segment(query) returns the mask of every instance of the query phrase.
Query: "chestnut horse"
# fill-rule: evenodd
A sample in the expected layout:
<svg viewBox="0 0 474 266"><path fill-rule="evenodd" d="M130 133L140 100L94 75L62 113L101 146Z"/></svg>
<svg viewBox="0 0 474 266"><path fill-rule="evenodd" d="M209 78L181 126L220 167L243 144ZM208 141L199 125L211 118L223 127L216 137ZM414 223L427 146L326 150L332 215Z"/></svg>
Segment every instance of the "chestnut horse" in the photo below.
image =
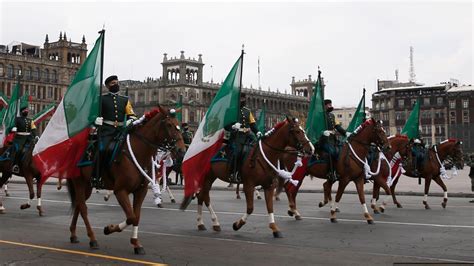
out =
<svg viewBox="0 0 474 266"><path fill-rule="evenodd" d="M340 178L336 195L335 203L330 199L331 212L330 210L330 218L331 222L337 222L336 215L336 207L340 200L346 187L351 180L355 183L359 198L361 204L364 212L364 217L369 224L373 224L373 218L369 213L365 202L364 187L364 183L370 167L365 159L368 155L371 143L373 143L382 148L387 149L389 144L383 128L380 122L377 122L372 118L367 120L357 128L344 144L340 153L339 159L336 163L336 170Z"/></svg>
<svg viewBox="0 0 474 266"><path fill-rule="evenodd" d="M428 156L418 168L421 177L425 179L424 195L423 202L425 209L431 209L427 202L430 185L433 179L444 191L444 196L441 204L443 208L446 208L448 197L447 188L441 177L442 173L441 170L443 161L447 159L448 156L452 157L455 166L459 169L463 169L464 163L463 159L462 142L455 139L449 139L441 142L439 145L435 145L430 148L428 152ZM391 187L393 201L400 209L402 206L396 198L395 191L396 186L400 178L396 178ZM413 172L413 166L411 162L404 163L405 171L407 172L403 174L410 177L416 177ZM411 152L410 147L408 152ZM405 157L405 161L407 161Z"/></svg>
<svg viewBox="0 0 474 266"><path fill-rule="evenodd" d="M135 254L145 254L144 247L138 242L138 226L140 218L141 206L148 190L148 180L142 173L147 173L142 169L153 169L152 157L157 153L158 149L164 150L175 146L183 151L185 147L180 130L178 120L173 116L165 108L159 107L141 118L142 123L135 126L127 136L127 140L114 162L103 171L102 177L106 189L113 190L116 197L126 216L126 220L119 224L112 224L104 227L104 234L108 235L114 232L120 232L128 226L133 224L132 236L130 241L134 249ZM90 248L97 249L98 244L88 218L86 200L90 197L92 190L90 180L93 170L92 166L81 167L81 176L67 180L68 188L72 201L74 212L70 227L71 234L70 239L71 243L77 243L76 227L77 219L80 212L86 226ZM129 194L133 194L133 206L130 202Z"/></svg>
<svg viewBox="0 0 474 266"><path fill-rule="evenodd" d="M32 152L34 148L34 144L32 143L25 151L25 155L21 160L19 164L19 173L15 175L24 177L28 187L29 193L29 197L28 201L20 206L20 209L26 209L31 207L31 201L34 199L35 195L33 184L33 179L36 179L37 197L37 209L40 216L43 216L44 214L41 203L41 187L40 182L41 178L41 174L36 167L32 159ZM4 161L0 161L0 172L2 173L2 177L0 179L0 188L11 178L12 174L11 170L13 165L11 160L6 160ZM7 150L9 146L6 146L0 149L0 154L3 154ZM0 214L6 212L0 200Z"/></svg>
<svg viewBox="0 0 474 266"><path fill-rule="evenodd" d="M289 146L307 154L313 154L314 148L299 123L297 118L288 118L279 123L272 129L266 133L264 138L259 140L253 147L248 156L244 159L240 170L244 192L246 197L247 210L245 215L233 224L233 229L237 231L246 223L247 219L252 213L254 209L254 188L260 184L264 190L266 205L269 218L269 226L273 233L273 237L283 237L274 219L273 208L273 195L277 180L279 176L277 172L280 170L275 167L278 163L282 154L286 152L285 147ZM210 197L209 193L214 181L218 178L226 182L230 182L231 166L226 162L213 162L210 171L204 178L204 183L198 195L198 209L197 218L199 230L206 230L202 217L202 204L205 203L211 214L213 224L213 228L216 232L221 230L219 222L210 202ZM180 209L185 209L190 202L190 198L185 197Z"/></svg>

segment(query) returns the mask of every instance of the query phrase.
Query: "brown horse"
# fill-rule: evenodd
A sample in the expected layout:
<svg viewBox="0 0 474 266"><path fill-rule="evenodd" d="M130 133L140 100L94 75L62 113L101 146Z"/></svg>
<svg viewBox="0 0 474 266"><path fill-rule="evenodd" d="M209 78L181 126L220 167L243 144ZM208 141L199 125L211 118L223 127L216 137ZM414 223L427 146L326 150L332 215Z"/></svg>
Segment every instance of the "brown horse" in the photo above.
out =
<svg viewBox="0 0 474 266"><path fill-rule="evenodd" d="M430 148L428 152L427 157L424 161L418 168L421 177L425 179L424 195L423 202L425 209L431 209L427 202L430 185L433 179L444 191L444 196L441 204L443 208L446 208L448 199L447 188L441 177L442 174L441 169L443 167L442 162L448 158L448 156L452 157L455 166L459 169L463 169L464 165L462 147L462 142L455 139L449 139L440 143L439 145L435 145ZM406 171L405 175L411 177L419 177L413 174L414 169L410 160L404 160L407 162L404 166ZM395 191L396 186L400 178L396 178L391 187L392 197L394 202L400 209L402 206L396 198ZM409 151L411 152L410 146Z"/></svg>
<svg viewBox="0 0 474 266"><path fill-rule="evenodd" d="M35 198L35 194L33 184L33 180L36 179L37 197L37 209L40 216L44 216L44 212L41 203L41 187L40 182L41 178L41 174L36 167L32 159L32 152L34 148L34 145L30 145L26 151L24 157L20 161L19 167L20 171L15 175L24 177L28 187L29 193L29 197L28 201L20 206L20 209L26 209L31 207L31 201ZM0 188L4 184L11 178L12 174L11 170L13 165L11 160L0 161L0 172L2 173L2 177L0 179ZM0 149L0 154L3 154L7 150L9 146L6 146ZM0 213L4 213L5 210L0 200Z"/></svg>
<svg viewBox="0 0 474 266"><path fill-rule="evenodd" d="M144 249L138 240L138 226L140 218L141 206L148 190L148 178L144 177L143 173L148 175L153 167L152 157L157 153L158 149L164 150L176 147L181 150L185 149L178 121L174 116L170 116L168 110L160 107L141 118L142 124L138 125L128 134L127 139L116 159L103 173L102 177L106 189L113 190L116 197L126 216L126 220L119 224L112 224L105 227L103 233L107 235L116 232L120 232L128 226L133 224L132 236L130 241L134 249L135 254L145 254ZM77 243L76 226L79 212L84 220L90 241L89 246L94 249L98 249L98 244L88 218L86 200L90 197L92 190L90 180L93 170L91 166L81 168L81 176L67 180L68 188L72 201L74 212L70 227L71 234L70 239L71 243ZM130 202L129 194L133 194L133 206ZM146 173L143 169L148 169Z"/></svg>
<svg viewBox="0 0 474 266"><path fill-rule="evenodd" d="M382 148L387 149L389 144L381 123L378 122L371 118L358 127L343 145L338 161L336 163L336 171L340 177L335 201L336 205L331 200L331 213L330 218L331 222L337 222L336 215L336 207L339 202L348 183L352 181L355 183L359 198L359 200L363 208L365 218L369 224L373 224L373 218L369 213L365 201L364 188L364 184L368 170L370 170L370 166L363 160L367 157L371 143L373 143Z"/></svg>
<svg viewBox="0 0 474 266"><path fill-rule="evenodd" d="M246 198L247 211L245 215L233 224L233 229L237 231L246 223L248 216L252 214L254 207L254 190L255 186L261 185L264 190L266 205L269 216L269 226L271 229L274 237L282 237L281 233L274 220L273 207L273 195L278 175L276 167L281 156L285 152L285 147L289 146L307 154L313 154L314 148L296 118L288 118L278 124L266 134L265 138L260 140L255 144L242 164L241 173L243 188ZM198 195L198 209L197 218L199 230L206 230L202 217L202 204L205 203L211 214L213 224L213 228L216 232L221 230L219 222L210 202L210 197L209 193L214 181L218 178L226 182L230 182L231 168L227 162L217 162L212 163L210 172L205 176L203 185ZM181 205L181 209L185 209L191 200L187 196Z"/></svg>

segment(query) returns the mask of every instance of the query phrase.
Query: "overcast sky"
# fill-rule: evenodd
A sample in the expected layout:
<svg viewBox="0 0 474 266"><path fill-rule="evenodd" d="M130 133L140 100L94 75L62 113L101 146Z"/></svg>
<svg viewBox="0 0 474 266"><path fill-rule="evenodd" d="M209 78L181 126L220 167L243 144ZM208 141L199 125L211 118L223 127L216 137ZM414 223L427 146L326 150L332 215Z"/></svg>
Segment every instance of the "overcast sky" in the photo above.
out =
<svg viewBox="0 0 474 266"><path fill-rule="evenodd" d="M15 40L42 46L47 33L50 41L57 41L60 30L75 42L80 42L84 34L90 50L104 23L106 31L105 52L105 75L116 74L122 79L143 80L147 77L161 77L163 53L168 53L168 57L179 56L181 50L185 50L185 56L197 58L199 53L203 54L204 68L204 81L222 81L240 54L241 45L245 44L244 72L243 81L245 86L258 86L257 61L260 56L261 68L261 83L263 88L290 92L291 76L298 80L317 75L317 66L320 66L327 84L326 96L332 98L335 106L356 106L361 95L363 86L367 87L368 97L375 91L377 79L395 79L395 69L399 69L399 80L408 81L409 59L409 47L414 46L414 64L417 81L427 84L433 84L455 78L466 84L473 84L473 5L471 1L457 2L362 2L332 3L326 2L304 3L192 3L110 2L103 3L83 2L24 2L0 0L0 44L7 44Z"/></svg>

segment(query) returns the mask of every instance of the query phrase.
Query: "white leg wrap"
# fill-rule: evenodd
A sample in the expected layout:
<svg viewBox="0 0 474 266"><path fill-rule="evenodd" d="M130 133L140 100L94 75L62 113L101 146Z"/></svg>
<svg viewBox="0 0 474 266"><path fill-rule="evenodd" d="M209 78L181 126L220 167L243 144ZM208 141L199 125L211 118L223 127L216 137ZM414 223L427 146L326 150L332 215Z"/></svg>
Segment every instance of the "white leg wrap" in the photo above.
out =
<svg viewBox="0 0 474 266"><path fill-rule="evenodd" d="M294 211L295 216L301 216L298 210L296 208Z"/></svg>
<svg viewBox="0 0 474 266"><path fill-rule="evenodd" d="M269 222L270 224L275 223L274 214L273 213L269 213Z"/></svg>
<svg viewBox="0 0 474 266"><path fill-rule="evenodd" d="M198 204L197 219L198 225L203 224L202 214L202 210L203 206Z"/></svg>
<svg viewBox="0 0 474 266"><path fill-rule="evenodd" d="M335 206L334 201L330 200L329 204L330 202L330 209L333 211L335 211Z"/></svg>
<svg viewBox="0 0 474 266"><path fill-rule="evenodd" d="M428 196L426 193L423 198L423 201L427 202Z"/></svg>
<svg viewBox="0 0 474 266"><path fill-rule="evenodd" d="M31 199L28 199L27 204L30 205L31 205Z"/></svg>
<svg viewBox="0 0 474 266"><path fill-rule="evenodd" d="M371 204L376 205L376 199L374 198L371 199Z"/></svg>
<svg viewBox="0 0 474 266"><path fill-rule="evenodd" d="M134 239L138 239L138 226L133 226L132 233L132 238Z"/></svg>
<svg viewBox="0 0 474 266"><path fill-rule="evenodd" d="M364 213L368 213L368 210L366 204L364 204L366 203L362 204L362 206Z"/></svg>
<svg viewBox="0 0 474 266"><path fill-rule="evenodd" d="M38 198L37 201L37 206L41 206L41 198Z"/></svg>
<svg viewBox="0 0 474 266"><path fill-rule="evenodd" d="M213 225L219 225L219 224L216 213L215 212L213 209L212 205L210 204L209 203L208 209L211 215L211 219L213 223Z"/></svg>
<svg viewBox="0 0 474 266"><path fill-rule="evenodd" d="M448 197L448 193L446 190L444 193L444 198L447 199Z"/></svg>
<svg viewBox="0 0 474 266"><path fill-rule="evenodd" d="M171 200L174 200L175 199L174 196L171 191L169 187L168 186L166 187L167 193L168 193Z"/></svg>
<svg viewBox="0 0 474 266"><path fill-rule="evenodd" d="M4 190L7 191L8 190L8 186L6 185L4 185Z"/></svg>
<svg viewBox="0 0 474 266"><path fill-rule="evenodd" d="M242 219L245 223L249 215L246 213L245 213L241 219L241 221Z"/></svg>
<svg viewBox="0 0 474 266"><path fill-rule="evenodd" d="M0 205L0 210L5 210L4 206L2 205Z"/></svg>
<svg viewBox="0 0 474 266"><path fill-rule="evenodd" d="M120 230L122 230L126 228L127 227L129 226L127 225L126 221L124 221L122 222L118 225Z"/></svg>

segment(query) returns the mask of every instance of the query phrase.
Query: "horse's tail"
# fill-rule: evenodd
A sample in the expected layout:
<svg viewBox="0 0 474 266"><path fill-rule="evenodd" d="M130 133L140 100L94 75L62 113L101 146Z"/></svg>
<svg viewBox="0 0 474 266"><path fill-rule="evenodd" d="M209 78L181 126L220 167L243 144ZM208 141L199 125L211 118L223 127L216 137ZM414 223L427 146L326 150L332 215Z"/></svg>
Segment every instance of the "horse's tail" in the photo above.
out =
<svg viewBox="0 0 474 266"><path fill-rule="evenodd" d="M74 185L72 180L71 179L67 179L67 187L68 193L70 197L71 203L71 208L74 209L76 205L76 193Z"/></svg>
<svg viewBox="0 0 474 266"><path fill-rule="evenodd" d="M180 210L184 211L189 205L193 199L193 197L191 196L185 196L180 206Z"/></svg>

